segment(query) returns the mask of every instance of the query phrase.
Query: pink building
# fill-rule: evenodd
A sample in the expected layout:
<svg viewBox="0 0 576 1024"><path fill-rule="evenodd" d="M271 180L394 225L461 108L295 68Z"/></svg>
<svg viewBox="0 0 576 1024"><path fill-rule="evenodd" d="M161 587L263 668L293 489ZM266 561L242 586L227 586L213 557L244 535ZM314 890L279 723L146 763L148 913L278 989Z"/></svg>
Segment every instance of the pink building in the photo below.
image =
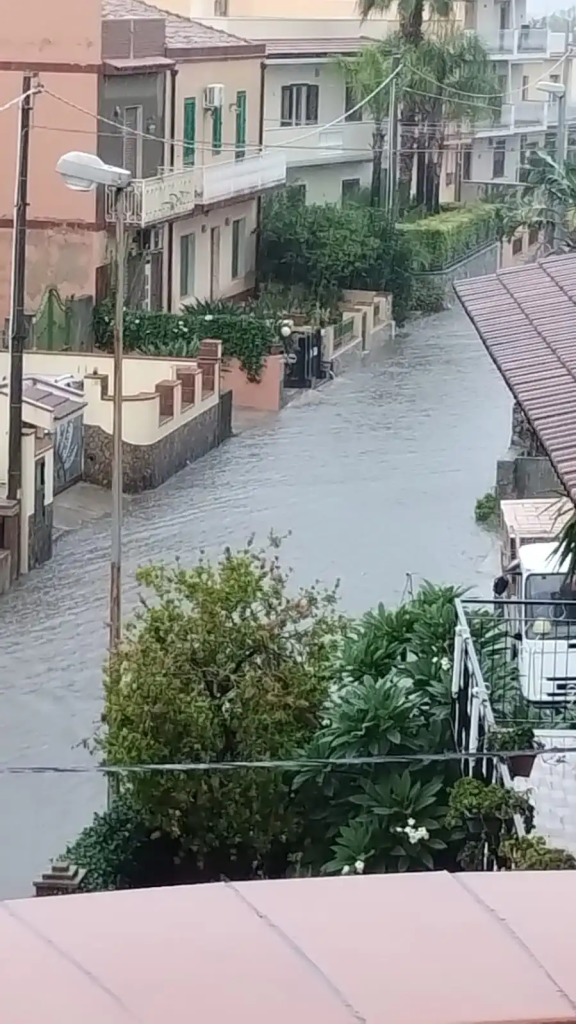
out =
<svg viewBox="0 0 576 1024"><path fill-rule="evenodd" d="M96 152L98 89L101 55L101 25L100 0L58 0L57 6L41 0L21 0L12 5L0 41L0 107L22 92L22 77L25 72L37 73L39 83L47 92L35 97L30 142L30 161L28 222L27 311L36 310L48 283L57 284L62 295L93 293L95 269L104 260L105 232L96 220L96 195L69 191L54 170L58 159L66 151L77 149ZM18 118L18 106L2 112L2 159L0 177L0 326L9 310ZM48 91L88 111L83 113L53 98Z"/></svg>

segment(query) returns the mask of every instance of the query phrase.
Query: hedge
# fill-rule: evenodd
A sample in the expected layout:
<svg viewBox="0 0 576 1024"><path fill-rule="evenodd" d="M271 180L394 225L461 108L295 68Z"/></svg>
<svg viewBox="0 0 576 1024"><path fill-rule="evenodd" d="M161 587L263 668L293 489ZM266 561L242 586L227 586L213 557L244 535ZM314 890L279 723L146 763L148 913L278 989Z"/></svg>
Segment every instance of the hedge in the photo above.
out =
<svg viewBox="0 0 576 1024"><path fill-rule="evenodd" d="M413 222L401 224L400 229L410 242L415 252L428 270L433 271L444 270L486 245L498 239L498 227L495 208L487 204L478 204L448 211Z"/></svg>

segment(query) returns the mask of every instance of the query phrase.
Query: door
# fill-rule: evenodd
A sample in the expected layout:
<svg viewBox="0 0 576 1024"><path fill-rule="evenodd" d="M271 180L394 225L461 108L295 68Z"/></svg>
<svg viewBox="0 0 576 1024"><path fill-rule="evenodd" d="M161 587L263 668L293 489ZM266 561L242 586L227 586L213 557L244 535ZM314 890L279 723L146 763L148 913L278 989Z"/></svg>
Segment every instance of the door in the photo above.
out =
<svg viewBox="0 0 576 1024"><path fill-rule="evenodd" d="M220 226L211 229L210 244L210 300L213 301L219 297L220 291Z"/></svg>

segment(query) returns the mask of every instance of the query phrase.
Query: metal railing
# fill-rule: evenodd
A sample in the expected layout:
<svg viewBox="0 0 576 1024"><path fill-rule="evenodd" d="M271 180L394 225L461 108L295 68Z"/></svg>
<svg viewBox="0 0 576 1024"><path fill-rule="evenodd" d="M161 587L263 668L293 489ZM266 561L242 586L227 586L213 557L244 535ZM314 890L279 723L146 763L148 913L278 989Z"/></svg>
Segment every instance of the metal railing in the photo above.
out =
<svg viewBox="0 0 576 1024"><path fill-rule="evenodd" d="M457 599L455 603L457 619L455 639L452 685L452 694L454 702L454 730L457 749L470 754L478 754L478 757L463 757L462 766L463 774L482 778L487 782L498 783L508 789L514 790L510 768L504 759L496 757L487 750L488 733L498 725L491 701L489 688L486 683L481 659L475 645L478 621L475 616L471 623L462 601ZM491 624L495 648L500 638L500 651L504 654L504 639L492 620ZM514 829L520 838L525 835L524 823L519 815L514 814Z"/></svg>
<svg viewBox="0 0 576 1024"><path fill-rule="evenodd" d="M346 342L351 340L353 336L354 322L354 317L346 318L333 325L333 349L336 350L342 347Z"/></svg>

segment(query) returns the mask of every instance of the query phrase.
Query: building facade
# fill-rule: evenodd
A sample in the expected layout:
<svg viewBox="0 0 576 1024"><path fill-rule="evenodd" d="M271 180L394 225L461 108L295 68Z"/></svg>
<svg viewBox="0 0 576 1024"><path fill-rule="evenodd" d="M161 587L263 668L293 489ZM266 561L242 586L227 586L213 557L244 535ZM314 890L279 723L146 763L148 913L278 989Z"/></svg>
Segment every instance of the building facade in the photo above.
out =
<svg viewBox="0 0 576 1024"><path fill-rule="evenodd" d="M65 187L55 169L60 155L71 149L95 149L98 102L98 85L101 62L101 17L99 0L59 0L57 18L53 8L40 0L23 0L10 11L0 42L0 108L22 94L23 74L30 73L41 91L33 97L32 127L29 140L28 222L27 243L26 308L31 313L37 308L47 284L56 283L63 295L92 293L95 266L101 262L105 244L105 233L97 218L95 197L89 193L74 192ZM2 162L0 176L0 325L4 326L10 304L15 185L18 144L18 108L15 104L2 112Z"/></svg>
<svg viewBox="0 0 576 1024"><path fill-rule="evenodd" d="M151 308L176 310L187 302L244 296L253 288L259 197L286 182L286 162L283 152L263 150L262 99L264 44L247 41L165 12L137 0L105 0L103 31L104 76L101 97L101 127L98 153L108 162L126 165L135 177L128 196L129 221L134 229L128 285L132 300Z"/></svg>

